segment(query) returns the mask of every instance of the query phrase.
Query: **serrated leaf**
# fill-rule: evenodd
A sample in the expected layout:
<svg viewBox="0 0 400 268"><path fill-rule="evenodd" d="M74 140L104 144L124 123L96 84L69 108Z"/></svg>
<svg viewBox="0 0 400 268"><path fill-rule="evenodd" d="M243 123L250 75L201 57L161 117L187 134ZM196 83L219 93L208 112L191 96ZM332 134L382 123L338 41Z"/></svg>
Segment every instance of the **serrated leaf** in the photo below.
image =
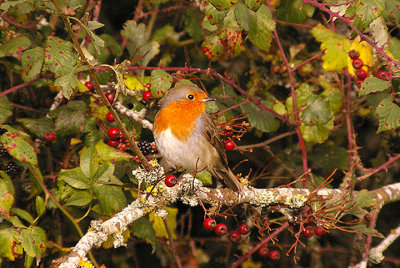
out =
<svg viewBox="0 0 400 268"><path fill-rule="evenodd" d="M329 146L324 144L323 145L315 146L311 155L310 153L310 158L315 166L324 170L331 171L337 168L343 170L347 170L348 166L348 153L346 148L340 146L334 145Z"/></svg>
<svg viewBox="0 0 400 268"><path fill-rule="evenodd" d="M45 203L42 197L40 196L36 196L35 205L37 215L39 216L43 215L43 214L45 211Z"/></svg>
<svg viewBox="0 0 400 268"><path fill-rule="evenodd" d="M207 170L203 170L203 171L196 173L196 178L200 180L203 184L205 186L211 186L213 184L212 177L211 172L210 174Z"/></svg>
<svg viewBox="0 0 400 268"><path fill-rule="evenodd" d="M400 23L400 6L398 0L387 0L385 1L386 5L385 9L384 11L388 13L394 18L395 22L396 25Z"/></svg>
<svg viewBox="0 0 400 268"><path fill-rule="evenodd" d="M43 137L46 132L50 131L54 132L55 131L55 127L54 122L50 119L46 117L41 117L43 118L36 118L38 119L30 118L18 118L16 121L20 123L27 129L32 133L38 137Z"/></svg>
<svg viewBox="0 0 400 268"><path fill-rule="evenodd" d="M114 175L115 166L116 165L107 163L100 166L94 178L95 183L103 185L110 185L123 186L123 183L115 176Z"/></svg>
<svg viewBox="0 0 400 268"><path fill-rule="evenodd" d="M325 88L321 95L325 97L328 101L331 109L334 114L337 114L340 110L342 106L342 93L338 88L329 86L327 87L324 86Z"/></svg>
<svg viewBox="0 0 400 268"><path fill-rule="evenodd" d="M133 222L132 225L133 232L136 237L140 239L145 239L146 241L147 242L151 244L153 249L153 254L156 249L157 243L157 242L154 230L152 225L149 219L148 215L146 215Z"/></svg>
<svg viewBox="0 0 400 268"><path fill-rule="evenodd" d="M83 174L88 178L93 178L96 173L99 166L99 158L96 151L95 147L90 147L85 149L81 155L80 160L80 167L81 169Z"/></svg>
<svg viewBox="0 0 400 268"><path fill-rule="evenodd" d="M400 107L396 104L392 102L389 98L384 98L379 104L376 109L379 119L379 127L377 131L377 133L379 133L386 130L395 129L399 127L400 125Z"/></svg>
<svg viewBox="0 0 400 268"><path fill-rule="evenodd" d="M110 216L119 211L123 209L126 205L126 198L120 186L116 186L104 185L94 184L93 189L96 196L99 201L102 211L105 216Z"/></svg>
<svg viewBox="0 0 400 268"><path fill-rule="evenodd" d="M374 20L369 26L370 30L371 30L371 34L374 40L378 47L382 47L384 45L388 42L389 36L387 29L387 27L382 17L380 16Z"/></svg>
<svg viewBox="0 0 400 268"><path fill-rule="evenodd" d="M272 33L275 29L276 24L272 17L272 15L267 6L263 5L257 10L251 21L250 28L248 36L249 39L255 46L264 51L268 51L270 47L272 39Z"/></svg>
<svg viewBox="0 0 400 268"><path fill-rule="evenodd" d="M354 225L349 228L359 233L369 235L380 238L384 238L384 236L375 229L369 228L364 224L357 224L359 225Z"/></svg>
<svg viewBox="0 0 400 268"><path fill-rule="evenodd" d="M84 175L80 167L72 169L63 169L59 172L58 179L58 180L62 180L69 185L74 188L79 189L89 189L91 185L91 183L89 179Z"/></svg>
<svg viewBox="0 0 400 268"><path fill-rule="evenodd" d="M346 68L348 57L349 59L348 53L350 46L350 41L344 36L335 33L321 24L316 25L318 26L313 27L312 32L317 41L321 42L321 50L325 50L325 53L322 58L323 60L323 67L325 71L341 71L345 66Z"/></svg>
<svg viewBox="0 0 400 268"><path fill-rule="evenodd" d="M238 3L238 4L234 6L234 12L237 23L240 27L242 29L248 32L250 29L250 25L252 13L251 12L247 7L246 5L241 2Z"/></svg>
<svg viewBox="0 0 400 268"><path fill-rule="evenodd" d="M121 35L127 39L126 45L129 52L130 56L136 58L138 64L146 66L152 58L153 59L159 52L159 44L154 41L147 41L146 32L147 31L146 27L143 23L139 24L132 20L128 20L124 25L122 30Z"/></svg>
<svg viewBox="0 0 400 268"><path fill-rule="evenodd" d="M364 189L360 191L359 191L355 197L354 196L354 201L357 205L357 207L362 208L367 208L376 205L375 198L375 194Z"/></svg>
<svg viewBox="0 0 400 268"><path fill-rule="evenodd" d="M31 42L29 38L25 36L18 36L20 37L15 37L8 40L7 40L0 45L0 57L11 55L19 51L23 51L28 48L31 44Z"/></svg>
<svg viewBox="0 0 400 268"><path fill-rule="evenodd" d="M0 4L0 10L2 10L6 11L10 8L14 7L26 1L27 0L18 0L14 1L6 1Z"/></svg>
<svg viewBox="0 0 400 268"><path fill-rule="evenodd" d="M301 132L303 137L306 142L315 143L322 143L328 139L330 132L330 131L334 126L333 119L326 124L322 124L316 123L315 125L311 126L306 125L302 124L300 127Z"/></svg>
<svg viewBox="0 0 400 268"><path fill-rule="evenodd" d="M105 25L97 21L88 21L87 26L91 31L92 29L92 31L103 27Z"/></svg>
<svg viewBox="0 0 400 268"><path fill-rule="evenodd" d="M11 212L16 215L20 218L26 221L30 224L32 224L34 221L33 217L26 211L22 209L15 207L11 209Z"/></svg>
<svg viewBox="0 0 400 268"><path fill-rule="evenodd" d="M225 49L222 40L217 34L209 36L202 42L201 48L208 59L212 61L216 61L220 59L224 56Z"/></svg>
<svg viewBox="0 0 400 268"><path fill-rule="evenodd" d="M317 123L322 124L326 124L328 121L332 119L333 115L329 105L322 97L318 96L313 96L309 98L308 97L305 107L301 113L301 117L304 124L311 126L315 125Z"/></svg>
<svg viewBox="0 0 400 268"><path fill-rule="evenodd" d="M167 233L163 219L155 214L155 212L151 212L149 215L149 220L152 222L156 237L163 237L168 239L169 237L168 233ZM175 234L177 224L176 220L176 216L178 212L178 209L164 206L165 207L162 208L166 210L168 214L166 220L170 230L171 231L172 239L176 239L176 232Z"/></svg>
<svg viewBox="0 0 400 268"><path fill-rule="evenodd" d="M216 9L213 5L206 5L205 8L205 13L204 18L201 24L202 24L203 29L205 26L205 24L209 24L216 30L218 26L215 25L218 24L222 22L228 12L227 10L220 10ZM207 29L210 30L211 32L211 29Z"/></svg>
<svg viewBox="0 0 400 268"><path fill-rule="evenodd" d="M392 37L389 42L389 50L390 52L396 60L400 60L400 40L394 37Z"/></svg>
<svg viewBox="0 0 400 268"><path fill-rule="evenodd" d="M253 103L249 103L241 106L242 112L244 113L248 112L247 117L249 121L251 126L263 132L272 132L276 131L279 127L280 125L280 121L269 112L267 111L261 111L259 107ZM263 100L260 102L267 107L271 109L273 104L271 101Z"/></svg>
<svg viewBox="0 0 400 268"><path fill-rule="evenodd" d="M43 64L44 60L44 51L41 47L37 47L32 49L26 50L23 54L21 58L21 66L24 71L22 74L22 77L24 81L28 81L35 78L38 74L40 74Z"/></svg>
<svg viewBox="0 0 400 268"><path fill-rule="evenodd" d="M225 10L229 9L232 5L237 3L237 0L210 0L209 3L211 3L216 9L221 10Z"/></svg>
<svg viewBox="0 0 400 268"><path fill-rule="evenodd" d="M72 195L70 196L65 204L67 206L73 206L84 207L89 204L92 200L92 196L89 192L85 191L74 191Z"/></svg>
<svg viewBox="0 0 400 268"><path fill-rule="evenodd" d="M45 43L44 56L44 70L48 70L54 73L58 76L62 76L71 73L71 72L76 64L77 57L73 50L73 46L71 42L65 41L60 38L51 36L47 38Z"/></svg>
<svg viewBox="0 0 400 268"><path fill-rule="evenodd" d="M103 48L104 48L105 44L104 40L100 37L98 36L93 32L89 32L90 37L92 38L95 50L98 53L96 54L100 54L100 49Z"/></svg>
<svg viewBox="0 0 400 268"><path fill-rule="evenodd" d="M100 35L101 39L105 42L105 44L107 47L111 52L114 57L118 57L122 56L123 50L121 46L111 35L107 34L102 34Z"/></svg>
<svg viewBox="0 0 400 268"><path fill-rule="evenodd" d="M11 105L10 101L9 101L7 96L4 96L0 98L0 124L5 123L7 120L12 114L13 108Z"/></svg>
<svg viewBox="0 0 400 268"><path fill-rule="evenodd" d="M7 125L4 125L1 127L7 129L7 132L0 136L0 142L7 150L10 155L16 159L22 162L29 163L36 167L37 163L37 157L34 148L31 144L29 137L26 133L17 130Z"/></svg>
<svg viewBox="0 0 400 268"><path fill-rule="evenodd" d="M86 110L86 104L82 101L75 101L70 101L65 105L61 106L50 114L56 115L55 120L55 127L56 131L60 136L64 136L77 134L85 132L86 118L85 112Z"/></svg>
<svg viewBox="0 0 400 268"><path fill-rule="evenodd" d="M196 84L195 84L189 80L185 79L182 79L178 81L175 85L175 86L186 85L192 85L196 86Z"/></svg>
<svg viewBox="0 0 400 268"><path fill-rule="evenodd" d="M60 86L62 89L63 96L68 99L70 98L72 94L75 87L77 87L78 81L78 80L75 73L72 71L64 75L60 76L55 80L55 84L56 86Z"/></svg>
<svg viewBox="0 0 400 268"><path fill-rule="evenodd" d="M38 259L40 259L46 249L46 233L40 227L36 226L31 226L31 227L21 230L21 243L24 250L30 257L35 257Z"/></svg>
<svg viewBox="0 0 400 268"><path fill-rule="evenodd" d="M106 144L102 141L99 141L95 146L97 153L99 157L102 161L127 161L131 159L132 159L132 155L129 154L125 152L123 152Z"/></svg>
<svg viewBox="0 0 400 268"><path fill-rule="evenodd" d="M165 71L160 69L156 69L151 72L151 76L150 81L151 85L151 92L153 96L153 97L157 98L161 97L170 89L172 84L173 78L170 74Z"/></svg>
<svg viewBox="0 0 400 268"><path fill-rule="evenodd" d="M384 11L385 5L385 0L364 0L360 1L356 1L355 4L355 18L353 19L353 23L362 33L381 13L383 9Z"/></svg>
<svg viewBox="0 0 400 268"><path fill-rule="evenodd" d="M9 187L6 181L4 180L0 180L0 215L3 215L7 217L7 218L11 217L9 215L10 208L11 209L14 202L14 197L12 193L10 192Z"/></svg>
<svg viewBox="0 0 400 268"><path fill-rule="evenodd" d="M201 24L200 22L203 15L198 9L193 7L189 7L186 11L184 16L185 20L185 29L188 34L193 38L195 42L200 42L202 39L202 33L203 33Z"/></svg>
<svg viewBox="0 0 400 268"><path fill-rule="evenodd" d="M276 14L277 18L280 20L286 21L288 22L302 24L307 17L312 17L313 13L314 15L315 7L313 6L308 4L304 5L302 0L283 0L277 9Z"/></svg>
<svg viewBox="0 0 400 268"><path fill-rule="evenodd" d="M240 28L236 27L226 27L224 31L225 37L225 56L229 55L230 59L236 57L241 54L241 52L245 50L243 43L242 34Z"/></svg>
<svg viewBox="0 0 400 268"><path fill-rule="evenodd" d="M8 229L1 229L0 232L0 257L9 259L10 261L14 261L17 256L22 254L22 250L18 250L20 249L19 245L19 241L17 239L18 235L15 233L16 231L10 228L6 228Z"/></svg>
<svg viewBox="0 0 400 268"><path fill-rule="evenodd" d="M391 85L391 83L387 81L374 77L368 77L362 82L359 93L359 96L368 95L366 94L374 93L388 89Z"/></svg>

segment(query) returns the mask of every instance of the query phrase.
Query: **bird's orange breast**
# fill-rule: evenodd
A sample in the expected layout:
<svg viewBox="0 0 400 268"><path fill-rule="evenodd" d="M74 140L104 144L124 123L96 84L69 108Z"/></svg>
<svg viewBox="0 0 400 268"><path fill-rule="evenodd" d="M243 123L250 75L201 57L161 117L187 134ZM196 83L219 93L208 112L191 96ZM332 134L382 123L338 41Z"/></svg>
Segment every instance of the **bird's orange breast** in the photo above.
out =
<svg viewBox="0 0 400 268"><path fill-rule="evenodd" d="M154 131L159 134L169 128L171 132L177 139L182 140L186 140L188 136L192 134L193 130L196 126L196 120L201 114L205 112L206 107L204 102L200 102L185 100L180 100L182 101L172 102L167 106L161 109L158 113L155 119L154 124Z"/></svg>

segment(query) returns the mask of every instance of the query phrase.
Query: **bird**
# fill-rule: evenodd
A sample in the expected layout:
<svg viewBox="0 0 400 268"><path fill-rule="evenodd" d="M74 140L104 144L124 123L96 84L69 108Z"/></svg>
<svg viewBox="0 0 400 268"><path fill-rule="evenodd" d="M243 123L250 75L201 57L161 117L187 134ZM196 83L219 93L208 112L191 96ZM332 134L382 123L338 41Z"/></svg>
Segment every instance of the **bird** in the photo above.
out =
<svg viewBox="0 0 400 268"><path fill-rule="evenodd" d="M168 90L167 93L158 101L159 110L154 119L154 139L158 150L162 158L160 164L165 170L178 169L183 169L186 171L201 171L205 169L235 192L241 192L243 189L243 185L233 173L229 167L227 157L216 126L211 118L206 111L206 103L210 101L215 101L216 99L208 96L206 92L194 85L180 85Z"/></svg>

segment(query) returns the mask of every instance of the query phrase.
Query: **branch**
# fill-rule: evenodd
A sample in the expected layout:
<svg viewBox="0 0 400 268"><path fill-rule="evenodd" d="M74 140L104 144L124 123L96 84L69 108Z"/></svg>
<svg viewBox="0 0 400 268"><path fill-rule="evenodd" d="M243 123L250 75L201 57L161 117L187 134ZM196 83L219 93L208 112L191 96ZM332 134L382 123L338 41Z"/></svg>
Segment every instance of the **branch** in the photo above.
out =
<svg viewBox="0 0 400 268"><path fill-rule="evenodd" d="M395 230L391 230L390 235L387 236L379 245L375 247L370 250L369 259L371 263L377 264L383 261L384 257L382 253L398 238L400 237L400 226L398 226Z"/></svg>
<svg viewBox="0 0 400 268"><path fill-rule="evenodd" d="M159 215L166 215L163 206L179 201L191 206L197 206L201 202L210 204L216 206L233 206L239 204L246 204L255 205L261 207L273 205L280 205L285 206L289 209L298 209L304 207L310 195L317 195L327 198L348 194L348 191L333 189L321 189L315 192L310 193L309 189L286 188L258 189L251 187L246 187L240 194L226 188L222 189L215 189L203 187L201 182L188 174L183 175L182 177L174 187L168 187L159 180L163 175L163 170L160 166L148 172L142 169L133 170L133 175L137 178L140 184L144 182L148 185L154 185L152 191L147 193L146 197L139 198L133 202L112 218L104 222L100 221L92 221L91 228L80 240L68 255L52 262L55 267L77 267L82 260L86 260L86 255L89 250L95 246L100 246L111 235L115 235L114 246L117 247L124 245L121 233L133 222L143 216L153 211L160 212ZM400 200L400 183L395 183L370 192L375 195L375 202L382 205L385 203ZM357 191L352 194L356 195Z"/></svg>

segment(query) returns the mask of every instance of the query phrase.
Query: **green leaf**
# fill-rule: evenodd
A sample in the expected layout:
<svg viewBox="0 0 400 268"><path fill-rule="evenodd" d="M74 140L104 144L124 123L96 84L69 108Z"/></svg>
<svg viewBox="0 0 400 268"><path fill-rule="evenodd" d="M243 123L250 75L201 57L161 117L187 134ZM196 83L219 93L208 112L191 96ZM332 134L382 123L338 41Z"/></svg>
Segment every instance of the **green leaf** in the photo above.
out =
<svg viewBox="0 0 400 268"><path fill-rule="evenodd" d="M62 76L65 75L70 74L76 64L77 58L76 54L74 54L73 47L72 43L68 41L64 41L63 39L56 37L51 36L47 38L45 43L44 56L44 69L54 73L58 76Z"/></svg>
<svg viewBox="0 0 400 268"><path fill-rule="evenodd" d="M0 182L0 215L4 215L8 218L10 217L9 214L10 209L11 209L14 202L14 197L12 193L9 188L9 186L6 180L1 179Z"/></svg>
<svg viewBox="0 0 400 268"><path fill-rule="evenodd" d="M357 232L357 233L369 235L380 238L385 238L384 236L375 229L369 228L363 223L361 224L359 224L351 226L350 229L351 229Z"/></svg>
<svg viewBox="0 0 400 268"><path fill-rule="evenodd" d="M121 46L111 35L107 34L101 34L100 37L104 40L105 44L107 47L111 52L114 57L118 57L122 56L123 51Z"/></svg>
<svg viewBox="0 0 400 268"><path fill-rule="evenodd" d="M4 96L0 98L0 124L5 123L12 114L13 108L10 103L7 96Z"/></svg>
<svg viewBox="0 0 400 268"><path fill-rule="evenodd" d="M88 178L93 178L96 173L99 166L99 158L96 151L95 147L89 147L84 150L81 156L80 161L80 167L82 171L83 174Z"/></svg>
<svg viewBox="0 0 400 268"><path fill-rule="evenodd" d="M322 124L316 123L315 125L311 126L306 125L302 124L300 127L301 132L303 137L306 142L313 143L322 143L328 139L330 132L330 131L334 126L334 120L330 120L327 124Z"/></svg>
<svg viewBox="0 0 400 268"><path fill-rule="evenodd" d="M328 145L322 144L324 145L318 145L313 148L313 153L309 155L313 164L317 167L325 170L329 172L337 168L343 170L347 170L348 166L348 153L346 148L340 146L334 145Z"/></svg>
<svg viewBox="0 0 400 268"><path fill-rule="evenodd" d="M43 214L45 211L45 203L42 197L40 196L36 196L36 200L35 205L36 211L38 215L39 216L43 215Z"/></svg>
<svg viewBox="0 0 400 268"><path fill-rule="evenodd" d="M16 231L10 228L6 228L8 229L1 229L0 232L0 257L9 259L10 261L14 261L15 259L18 255L22 255L22 249L19 244L19 241L17 240L18 234L16 234Z"/></svg>
<svg viewBox="0 0 400 268"><path fill-rule="evenodd" d="M126 206L126 198L121 188L117 186L113 186L105 185L94 184L94 192L97 198L98 199L104 215L106 216L110 216L119 211Z"/></svg>
<svg viewBox="0 0 400 268"><path fill-rule="evenodd" d="M153 59L159 52L159 44L154 41L148 41L146 36L147 32L146 25L142 23L138 25L134 20L128 20L124 25L122 30L121 35L127 39L126 45L129 52L130 56L136 58L138 64L146 66L152 58Z"/></svg>
<svg viewBox="0 0 400 268"><path fill-rule="evenodd" d="M234 12L237 23L240 27L242 29L248 32L250 29L250 25L252 13L251 12L247 7L246 5L241 2L239 2L235 7Z"/></svg>
<svg viewBox="0 0 400 268"><path fill-rule="evenodd" d="M245 0L244 2L247 7L251 10L253 11L257 11L261 6L262 5L262 1L258 0Z"/></svg>
<svg viewBox="0 0 400 268"><path fill-rule="evenodd" d="M185 29L188 34L193 38L195 42L200 42L202 39L202 32L203 34L202 27L200 21L203 15L198 9L193 7L189 7L186 11L184 16L185 20Z"/></svg>
<svg viewBox="0 0 400 268"><path fill-rule="evenodd" d="M400 60L400 40L394 37L392 37L389 41L389 50L390 52L396 60Z"/></svg>
<svg viewBox="0 0 400 268"><path fill-rule="evenodd" d="M272 132L277 131L280 125L280 121L269 112L267 111L261 111L259 107L255 104L251 103L247 103L249 104L242 105L241 108L243 112L244 113L248 112L247 117L252 127L253 127L263 132ZM271 101L263 100L260 102L266 106L266 107L271 108L272 108L273 104L273 102Z"/></svg>
<svg viewBox="0 0 400 268"><path fill-rule="evenodd" d="M360 209L361 208L368 208L376 205L375 198L375 194L364 189L360 191L359 191L355 197L354 196L354 201Z"/></svg>
<svg viewBox="0 0 400 268"><path fill-rule="evenodd" d="M308 97L305 107L301 113L302 120L304 124L311 126L315 125L317 123L321 124L325 124L330 120L332 119L333 115L329 105L322 97L318 96L313 96L309 98Z"/></svg>
<svg viewBox="0 0 400 268"><path fill-rule="evenodd" d="M92 196L89 192L85 191L75 191L68 199L65 205L68 206L73 206L84 207L89 204L92 200Z"/></svg>
<svg viewBox="0 0 400 268"><path fill-rule="evenodd" d="M38 137L43 137L46 132L50 131L54 132L55 131L55 127L54 122L50 119L46 117L41 117L43 118L32 119L34 118L17 118L16 122L19 122L27 129L32 133Z"/></svg>
<svg viewBox="0 0 400 268"><path fill-rule="evenodd" d="M152 222L156 237L160 237L169 238L169 235L166 229L163 219L155 214L155 212L154 211L149 214L149 220ZM163 206L165 207L162 208L166 210L168 214L166 218L166 221L171 232L172 239L176 239L176 232L175 234L177 224L176 215L177 217L178 209L176 208Z"/></svg>
<svg viewBox="0 0 400 268"><path fill-rule="evenodd" d="M97 21L88 21L87 26L91 31L92 29L92 31L103 27L105 25Z"/></svg>
<svg viewBox="0 0 400 268"><path fill-rule="evenodd" d="M31 226L30 228L21 230L21 242L22 246L27 254L31 257L35 257L39 260L42 256L46 249L46 233L40 227L36 226Z"/></svg>
<svg viewBox="0 0 400 268"><path fill-rule="evenodd" d="M241 54L241 52L245 50L245 47L243 46L242 31L237 27L228 27L224 29L225 41L225 56L229 55L230 59L236 57Z"/></svg>
<svg viewBox="0 0 400 268"><path fill-rule="evenodd" d="M212 5L205 5L205 13L204 18L201 24L201 25L204 29L205 25L207 30L207 28L209 27L213 28L215 31L218 27L216 25L221 23L226 16L226 15L228 11L226 10L222 10L222 11L217 9ZM205 24L209 24L210 25L207 27ZM212 29L208 29L210 32L211 30Z"/></svg>
<svg viewBox="0 0 400 268"><path fill-rule="evenodd" d="M374 77L368 77L362 82L361 87L359 92L359 96L368 95L366 94L374 93L388 89L391 85L392 84L388 81L382 80L378 78Z"/></svg>
<svg viewBox="0 0 400 268"><path fill-rule="evenodd" d="M68 170L63 169L59 172L58 179L58 180L62 180L66 182L69 185L74 188L81 189L89 189L91 185L91 183L89 179L84 175L80 167L72 169L66 169Z"/></svg>
<svg viewBox="0 0 400 268"><path fill-rule="evenodd" d="M203 171L196 173L196 178L200 180L203 184L205 186L211 186L213 184L212 177L211 172L210 174L207 170L203 170Z"/></svg>
<svg viewBox="0 0 400 268"><path fill-rule="evenodd" d="M15 37L3 42L0 46L0 57L9 56L19 51L21 51L21 52L26 49L31 45L31 42L28 37L24 36L18 36L20 37Z"/></svg>
<svg viewBox="0 0 400 268"><path fill-rule="evenodd" d="M55 80L55 84L56 86L60 86L62 89L63 96L68 99L70 98L73 93L74 88L77 87L78 81L78 80L75 73L72 70L64 75L60 76Z"/></svg>
<svg viewBox="0 0 400 268"><path fill-rule="evenodd" d="M173 78L170 74L165 71L160 69L156 69L151 72L151 76L150 81L151 85L151 92L153 96L153 97L158 98L163 96L165 92L166 92L170 89L172 84Z"/></svg>
<svg viewBox="0 0 400 268"><path fill-rule="evenodd" d="M196 84L195 84L189 80L185 79L182 79L178 81L175 85L175 86L186 85L192 85L196 86Z"/></svg>
<svg viewBox="0 0 400 268"><path fill-rule="evenodd" d="M395 21L395 23L396 25L400 23L400 6L398 0L385 0L386 6L383 12L387 12L388 14L386 15L392 17Z"/></svg>
<svg viewBox="0 0 400 268"><path fill-rule="evenodd" d="M237 3L237 0L209 0L209 4L210 2L216 9L221 10L225 10L229 9L232 5Z"/></svg>
<svg viewBox="0 0 400 268"><path fill-rule="evenodd" d="M33 217L26 211L22 209L15 207L11 209L11 212L16 215L22 219L26 221L30 224L32 224L34 221Z"/></svg>
<svg viewBox="0 0 400 268"><path fill-rule="evenodd" d="M385 0L364 0L360 1L355 1L354 3L355 11L354 13L355 17L353 20L353 24L362 32L378 17L385 8Z"/></svg>
<svg viewBox="0 0 400 268"><path fill-rule="evenodd" d="M268 51L270 47L272 38L272 33L275 29L276 24L272 17L272 15L267 6L263 5L256 11L255 16L252 16L248 37L251 42L260 49L264 51Z"/></svg>
<svg viewBox="0 0 400 268"><path fill-rule="evenodd" d="M123 186L123 184L117 177L112 174L114 174L115 166L114 164L110 164L106 163L99 168L94 178L95 183L100 185L112 185Z"/></svg>
<svg viewBox="0 0 400 268"><path fill-rule="evenodd" d="M113 147L109 146L102 141L99 141L95 146L97 153L99 157L102 161L129 161L133 156L125 152L123 152Z"/></svg>
<svg viewBox="0 0 400 268"><path fill-rule="evenodd" d="M321 50L325 50L325 53L322 58L323 60L323 67L325 71L340 71L347 66L348 54L351 45L349 40L344 36L335 33L320 24L316 25L318 26L313 27L312 32L317 41L321 42Z"/></svg>
<svg viewBox="0 0 400 268"><path fill-rule="evenodd" d="M85 126L87 122L85 113L86 109L86 104L82 101L75 101L70 101L65 105L61 106L50 114L55 117L55 128L57 133L61 136L73 135L78 134L85 132Z"/></svg>
<svg viewBox="0 0 400 268"><path fill-rule="evenodd" d="M145 239L147 243L149 243L152 245L153 251L152 253L154 253L157 247L157 242L154 230L152 225L149 219L148 215L147 215L140 218L132 223L132 229L135 236L140 239Z"/></svg>
<svg viewBox="0 0 400 268"><path fill-rule="evenodd" d="M6 1L0 4L0 10L2 10L6 11L10 8L14 7L22 3L26 2L26 0L17 0L15 1Z"/></svg>
<svg viewBox="0 0 400 268"><path fill-rule="evenodd" d="M339 88L329 86L325 87L324 85L325 90L320 94L325 97L324 98L328 100L330 107L330 108L334 114L337 114L340 110L342 106L342 100L343 96L342 93Z"/></svg>
<svg viewBox="0 0 400 268"><path fill-rule="evenodd" d="M0 142L7 150L10 155L16 159L22 162L29 163L36 167L37 163L37 157L28 135L25 133L17 130L7 125L4 125L1 127L7 129L7 132L0 136Z"/></svg>
<svg viewBox="0 0 400 268"><path fill-rule="evenodd" d="M379 104L376 109L379 119L379 127L377 131L377 133L379 133L386 130L395 129L399 127L400 125L400 107L396 104L392 102L389 98L384 98Z"/></svg>
<svg viewBox="0 0 400 268"><path fill-rule="evenodd" d="M209 36L202 42L201 48L208 59L212 61L216 61L220 59L224 56L225 49L222 40L217 34Z"/></svg>
<svg viewBox="0 0 400 268"><path fill-rule="evenodd" d="M277 9L276 13L276 17L280 20L282 20L288 22L302 24L306 18L312 17L314 13L315 9L315 7L311 5L303 5L303 1L301 0L283 0Z"/></svg>
<svg viewBox="0 0 400 268"><path fill-rule="evenodd" d="M40 47L35 47L37 48L30 49L25 51L21 58L21 66L24 71L22 74L22 77L24 81L28 81L35 78L36 76L40 74L43 65L44 59L44 50Z"/></svg>

